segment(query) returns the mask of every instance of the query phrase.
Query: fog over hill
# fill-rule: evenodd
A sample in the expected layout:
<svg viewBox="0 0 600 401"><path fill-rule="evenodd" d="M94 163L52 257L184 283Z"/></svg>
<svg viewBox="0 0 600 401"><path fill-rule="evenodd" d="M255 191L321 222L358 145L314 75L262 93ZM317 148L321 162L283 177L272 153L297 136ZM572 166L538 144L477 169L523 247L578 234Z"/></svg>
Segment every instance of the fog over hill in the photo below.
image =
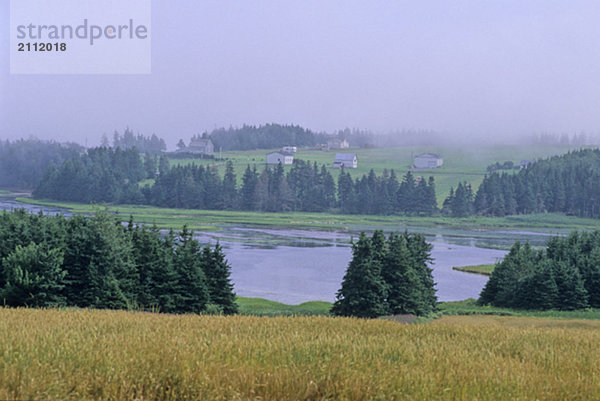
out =
<svg viewBox="0 0 600 401"><path fill-rule="evenodd" d="M333 133L347 126L383 134L413 131L433 131L441 141L511 141L544 133L595 136L600 130L600 87L595 84L600 66L600 3L593 1L525 1L479 2L462 0L417 2L384 0L375 2L306 0L302 1L225 2L214 0L180 0L175 8L167 0L153 0L152 5L152 73L147 75L10 75L9 70L9 30L0 30L0 138L13 139L30 136L98 145L102 136L129 126L145 135L157 134L173 149L178 139L224 127L274 123L299 125L313 131ZM0 2L0 26L10 25L9 1Z"/></svg>

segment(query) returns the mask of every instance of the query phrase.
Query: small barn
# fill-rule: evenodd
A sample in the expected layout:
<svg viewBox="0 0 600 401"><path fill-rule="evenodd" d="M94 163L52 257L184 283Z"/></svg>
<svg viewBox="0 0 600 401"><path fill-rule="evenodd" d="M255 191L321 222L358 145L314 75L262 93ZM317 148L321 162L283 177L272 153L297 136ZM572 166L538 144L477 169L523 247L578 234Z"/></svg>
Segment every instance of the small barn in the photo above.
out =
<svg viewBox="0 0 600 401"><path fill-rule="evenodd" d="M358 164L357 158L356 154L352 153L351 154L345 153L336 153L332 168L357 168Z"/></svg>
<svg viewBox="0 0 600 401"><path fill-rule="evenodd" d="M414 167L417 169L434 169L439 167L443 165L443 158L439 155L431 153L426 153L415 156L414 161Z"/></svg>
<svg viewBox="0 0 600 401"><path fill-rule="evenodd" d="M266 157L266 163L269 164L277 164L281 163L283 165L292 164L294 159L294 157L292 153L287 152L283 152L275 151L277 152L272 152L267 154Z"/></svg>

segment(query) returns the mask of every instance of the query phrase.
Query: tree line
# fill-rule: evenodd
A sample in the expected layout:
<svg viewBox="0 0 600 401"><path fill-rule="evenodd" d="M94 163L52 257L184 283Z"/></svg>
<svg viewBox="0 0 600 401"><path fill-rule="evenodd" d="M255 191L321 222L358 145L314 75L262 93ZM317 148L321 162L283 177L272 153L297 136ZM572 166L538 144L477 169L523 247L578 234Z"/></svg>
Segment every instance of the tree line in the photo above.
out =
<svg viewBox="0 0 600 401"><path fill-rule="evenodd" d="M517 242L511 247L510 251L495 268L489 280L480 295L479 303L511 308L544 310L548 309L575 310L589 307L600 308L600 231L590 232L573 232L566 237L553 237L549 240L545 249L536 251L527 243L523 245Z"/></svg>
<svg viewBox="0 0 600 401"><path fill-rule="evenodd" d="M156 156L167 149L165 141L154 134L147 136L140 134L135 135L131 129L127 127L121 136L117 130L113 133L112 147L117 148L126 149L135 148L142 153L149 153ZM109 147L109 141L107 136L103 134L101 141L101 147Z"/></svg>
<svg viewBox="0 0 600 401"><path fill-rule="evenodd" d="M515 174L494 172L486 175L475 196L467 183L460 183L456 190L452 190L445 202L443 212L453 216L463 216L474 214L489 216L498 216L550 212L558 212L583 217L600 218L600 149L583 149L535 162Z"/></svg>
<svg viewBox="0 0 600 401"><path fill-rule="evenodd" d="M431 260L430 252L432 248L422 235L405 233L401 234L393 233L386 238L382 231L376 230L370 239L363 231L356 243L352 243L352 257L330 313L337 316L350 316L369 318L392 314L404 314L427 315L435 310L437 302L432 274L432 269L427 265Z"/></svg>
<svg viewBox="0 0 600 401"><path fill-rule="evenodd" d="M34 197L63 201L92 202L109 202L135 204L145 203L145 199L139 187L139 182L147 178L154 178L157 173L168 170L168 159L164 156L151 155L147 153L143 158L135 147L130 149L98 147L89 149L86 153L76 155L68 159L61 166L50 165L44 174L43 178L33 192Z"/></svg>
<svg viewBox="0 0 600 401"><path fill-rule="evenodd" d="M274 212L297 211L313 212L336 211L352 214L388 214L397 213L431 215L437 211L434 178L417 180L409 171L399 183L394 171L384 171L382 175L376 175L373 170L359 178L353 179L347 171L341 170L336 184L334 178L326 167L296 159L286 174L281 164L274 167L265 166L260 173L255 166L246 168L241 180L241 186L237 186L237 177L231 162L227 162L222 180L217 172L208 167L193 165L173 167L167 172L158 176L153 187L147 187L142 190L148 204L162 207L261 211Z"/></svg>
<svg viewBox="0 0 600 401"><path fill-rule="evenodd" d="M62 144L52 141L44 141L36 139L29 139L25 140L21 139L12 142L8 141L0 141L0 186L27 189L34 188L42 179L46 170L51 166L60 166L67 160L77 156L84 149L80 146L72 143Z"/></svg>
<svg viewBox="0 0 600 401"><path fill-rule="evenodd" d="M325 134L319 134L296 125L267 124L259 126L245 125L239 128L221 128L213 130L209 135L216 149L220 149L224 151L233 150L270 149L286 146L316 146L317 144L326 142L329 137Z"/></svg>
<svg viewBox="0 0 600 401"><path fill-rule="evenodd" d="M170 313L200 313L208 310L228 314L237 313L237 307L230 277L230 270L220 245L202 247L185 226L181 232L160 235L158 228L135 225L132 221L126 226L116 217L101 209L92 217L70 217L28 214L24 209L0 214L0 294L4 304L11 306L29 306L38 307L71 306L96 308L153 310Z"/></svg>
<svg viewBox="0 0 600 401"><path fill-rule="evenodd" d="M227 210L245 210L274 212L291 211L321 212L328 211L339 211L352 214L389 214L396 213L430 215L437 212L435 184L432 176L427 180L415 177L409 170L400 182L394 171L385 170L381 175L376 175L372 169L368 175L353 179L348 172L342 169L336 182L326 167L296 159L286 175L283 166L265 167L259 172L256 167L248 165L238 186L235 172L231 161L227 161L223 178L215 168L196 165L170 167L166 157L146 154L143 160L136 149L93 148L85 154L71 158L58 168L51 166L46 173L43 180L33 193L35 197L64 201L87 202L109 202L152 205L162 207ZM138 183L144 179L154 177L154 184L140 187Z"/></svg>

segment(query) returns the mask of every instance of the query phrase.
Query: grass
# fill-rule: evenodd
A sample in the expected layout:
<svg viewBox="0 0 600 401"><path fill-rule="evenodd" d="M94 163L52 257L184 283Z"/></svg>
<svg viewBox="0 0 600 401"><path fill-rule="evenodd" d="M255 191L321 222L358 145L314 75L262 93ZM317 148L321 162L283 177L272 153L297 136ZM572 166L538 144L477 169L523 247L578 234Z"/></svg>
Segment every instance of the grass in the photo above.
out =
<svg viewBox="0 0 600 401"><path fill-rule="evenodd" d="M452 267L453 270L482 275L489 276L491 275L495 267L495 264L484 264L480 265L476 265L457 267Z"/></svg>
<svg viewBox="0 0 600 401"><path fill-rule="evenodd" d="M443 302L439 303L438 308L443 315L487 315L510 316L561 319L573 319L600 320L600 309L590 309L574 311L566 311L550 310L546 311L520 310L506 308L502 308L490 306L483 306L477 305L476 300L472 299L452 302Z"/></svg>
<svg viewBox="0 0 600 401"><path fill-rule="evenodd" d="M239 307L239 313L243 315L264 316L328 316L332 305L331 303L324 301L311 301L302 303L298 305L289 305L261 298L237 297L236 301Z"/></svg>
<svg viewBox="0 0 600 401"><path fill-rule="evenodd" d="M442 315L446 316L475 315L510 316L538 318L567 319L600 320L600 309L590 309L574 311L563 311L551 310L547 311L521 310L478 305L474 299L468 299L463 301L441 302L438 305L439 312L434 316L415 319L419 322L426 322ZM237 301L241 315L262 316L328 316L332 303L321 301L311 301L296 305L288 305L260 298L237 297Z"/></svg>
<svg viewBox="0 0 600 401"><path fill-rule="evenodd" d="M450 187L456 187L458 182L467 181L476 189L480 184L486 172L487 166L496 162L513 161L517 166L522 159L533 160L567 152L571 148L567 146L479 146L470 148L463 146L413 146L390 148L358 149L349 149L325 151L300 149L294 156L298 159L331 166L336 152L357 153L359 168L346 170L355 178L369 173L372 168L379 176L385 169L394 169L401 178L413 163L414 156L421 153L430 152L441 154L445 162L441 168L416 172L415 175L431 176L435 178L438 202L440 207L450 191ZM266 160L266 154L276 149L266 150L236 151L221 152L222 158L232 161L238 180L239 185L246 166L255 164L260 171ZM208 159L171 159L170 164L175 165L199 164L213 166L223 175L225 162ZM332 174L336 180L340 170L330 169ZM287 170L291 166L283 166Z"/></svg>
<svg viewBox="0 0 600 401"><path fill-rule="evenodd" d="M181 316L119 311L10 309L0 308L0 399L98 400L121 399L156 400L201 399L323 400L327 399L496 400L502 399L543 400L599 399L600 322L580 320L535 319L522 317L478 316L446 316L431 323L403 325L390 321L319 317L222 317L185 315Z"/></svg>
<svg viewBox="0 0 600 401"><path fill-rule="evenodd" d="M342 214L294 212L278 213L238 211L227 211L163 208L139 205L106 205L111 211L119 213L125 222L132 214L136 222L147 224L157 223L157 227L179 229L185 224L196 230L218 230L224 225L246 225L280 227L290 229L312 229L346 231L369 230L379 228L390 231L416 228L425 233L436 233L441 226L451 230L456 230L455 235L473 235L473 233L464 234L464 230L482 230L480 229L531 231L551 233L566 233L574 229L592 230L598 227L598 220L549 213L498 217L490 217L472 216L467 218L403 216L346 215ZM62 208L76 214L92 214L101 206L94 204L87 204L38 200L18 196L17 200L25 204L31 204ZM497 235L503 235L501 231Z"/></svg>

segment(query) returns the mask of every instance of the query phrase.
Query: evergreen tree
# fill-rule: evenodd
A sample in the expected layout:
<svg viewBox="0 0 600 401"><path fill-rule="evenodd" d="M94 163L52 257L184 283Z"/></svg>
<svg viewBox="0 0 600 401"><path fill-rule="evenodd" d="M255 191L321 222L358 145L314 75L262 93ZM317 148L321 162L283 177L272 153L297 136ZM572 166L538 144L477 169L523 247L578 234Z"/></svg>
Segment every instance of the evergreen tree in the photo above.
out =
<svg viewBox="0 0 600 401"><path fill-rule="evenodd" d="M226 169L225 174L223 179L222 192L222 201L224 209L233 209L237 208L238 204L238 195L236 187L236 178L232 162L228 161L226 164Z"/></svg>
<svg viewBox="0 0 600 401"><path fill-rule="evenodd" d="M341 289L337 293L336 300L331 310L332 314L338 316L353 316L365 318L371 318L384 315L388 312L385 302L386 294L386 286L378 271L374 271L372 267L374 258L371 241L363 232L360 236L357 243L352 243L353 257L349 265L343 280Z"/></svg>
<svg viewBox="0 0 600 401"><path fill-rule="evenodd" d="M407 243L408 249L411 255L411 262L414 269L421 284L419 304L420 308L422 314L428 314L435 311L437 303L435 284L432 273L432 268L428 266L432 260L431 255L432 245L428 243L423 235L419 234L410 234L406 231L403 235Z"/></svg>
<svg viewBox="0 0 600 401"><path fill-rule="evenodd" d="M583 309L589 306L588 301L588 294L584 287L584 284L578 269L570 263L560 262L552 261L553 274L557 287L556 308L564 310L574 310Z"/></svg>
<svg viewBox="0 0 600 401"><path fill-rule="evenodd" d="M382 276L388 287L388 296L387 300L391 314L410 314L421 315L425 314L430 310L423 303L422 296L423 290L421 281L412 263L412 259L405 236L400 236L394 233L389 235L388 244L388 252L386 256L382 271Z"/></svg>
<svg viewBox="0 0 600 401"><path fill-rule="evenodd" d="M558 302L559 293L556 281L554 275L554 270L551 261L543 261L540 265L530 277L526 278L528 285L524 287L520 297L527 300L518 306L528 309L536 309L545 310L554 308Z"/></svg>
<svg viewBox="0 0 600 401"><path fill-rule="evenodd" d="M203 259L203 268L207 281L210 299L210 302L219 306L226 315L234 314L238 312L238 307L235 301L235 295L230 278L231 268L225 259L222 247L217 243L212 251L207 245L202 251Z"/></svg>
<svg viewBox="0 0 600 401"><path fill-rule="evenodd" d="M241 206L243 210L255 210L256 198L255 200L256 188L258 181L258 176L255 165L252 170L248 164L242 179L241 198Z"/></svg>
<svg viewBox="0 0 600 401"><path fill-rule="evenodd" d="M14 251L2 260L6 283L1 295L8 306L23 306L46 307L66 304L62 292L66 272L62 267L63 257L62 250L58 248L50 249L43 245L32 243L24 247L17 245Z"/></svg>
<svg viewBox="0 0 600 401"><path fill-rule="evenodd" d="M354 213L355 207L355 202L354 185L351 177L349 173L344 171L344 168L342 168L338 179L338 199L340 208L343 213Z"/></svg>
<svg viewBox="0 0 600 401"><path fill-rule="evenodd" d="M179 235L179 243L175 251L175 258L174 265L178 276L178 280L174 292L175 304L177 312L184 312L199 313L205 310L205 308L210 299L205 276L202 267L201 249L199 244L193 237L193 233L184 226L182 231Z"/></svg>

